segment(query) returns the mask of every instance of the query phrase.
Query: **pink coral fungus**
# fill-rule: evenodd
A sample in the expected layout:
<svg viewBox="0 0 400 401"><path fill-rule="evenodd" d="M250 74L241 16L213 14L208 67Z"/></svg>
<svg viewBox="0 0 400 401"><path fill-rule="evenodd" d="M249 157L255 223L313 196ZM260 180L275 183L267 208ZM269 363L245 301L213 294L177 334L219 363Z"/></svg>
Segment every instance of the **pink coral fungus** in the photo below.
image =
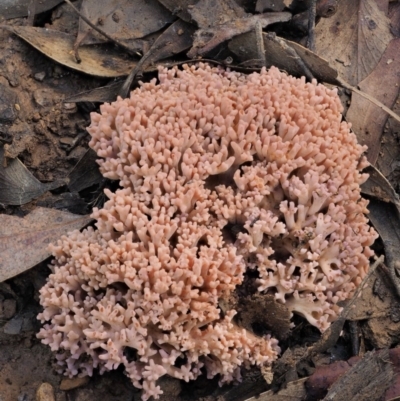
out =
<svg viewBox="0 0 400 401"><path fill-rule="evenodd" d="M188 381L205 372L210 377L220 374L222 382L238 378L240 366L261 365L275 361L279 349L274 339L257 337L233 323L234 309L222 314L217 301L232 292L240 284L247 269L258 270L258 291L271 293L291 311L302 315L321 330L325 330L340 312L338 302L348 299L367 272L375 231L368 226L366 201L360 197L360 185L366 178L360 171L367 164L349 124L342 122L342 107L335 90L286 75L275 68L248 75L199 64L198 66L160 70L158 83L154 80L133 91L130 98L103 105L100 114L92 113L92 123L88 130L92 137L90 145L98 154L103 176L120 181L121 190L105 192L109 199L103 209L94 209L97 231L90 228L64 236L52 249L55 260L48 282L41 290L41 302L45 310L38 316L45 324L38 336L56 352L60 370L71 376L92 374L93 367L103 372L123 365L134 385L143 389L143 399L162 393L156 380L165 374Z"/></svg>

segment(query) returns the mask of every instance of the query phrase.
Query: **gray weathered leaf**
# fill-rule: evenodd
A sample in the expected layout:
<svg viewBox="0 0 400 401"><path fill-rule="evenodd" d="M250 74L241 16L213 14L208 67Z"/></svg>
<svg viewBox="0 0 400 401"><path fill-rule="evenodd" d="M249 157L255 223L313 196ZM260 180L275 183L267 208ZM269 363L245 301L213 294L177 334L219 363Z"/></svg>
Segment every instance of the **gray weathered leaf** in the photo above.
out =
<svg viewBox="0 0 400 401"><path fill-rule="evenodd" d="M72 230L81 228L88 224L92 219L88 216L77 215L53 209L49 209L38 207L25 217L21 218L4 214L0 215L0 282L15 276L29 269L49 257L48 244L55 241Z"/></svg>

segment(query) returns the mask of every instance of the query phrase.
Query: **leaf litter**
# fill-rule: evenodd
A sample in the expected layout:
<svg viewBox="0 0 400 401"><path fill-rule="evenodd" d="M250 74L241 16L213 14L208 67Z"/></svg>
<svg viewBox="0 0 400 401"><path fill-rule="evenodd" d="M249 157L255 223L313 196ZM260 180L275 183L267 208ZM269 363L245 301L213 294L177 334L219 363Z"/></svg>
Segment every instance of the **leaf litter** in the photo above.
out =
<svg viewBox="0 0 400 401"><path fill-rule="evenodd" d="M342 78L351 85L355 86L369 75L377 65L382 55L393 36L390 31L390 20L380 8L377 0L355 0L353 1L341 1L335 15L331 18L321 20L316 29L317 41L317 54L326 59L339 73Z"/></svg>
<svg viewBox="0 0 400 401"><path fill-rule="evenodd" d="M8 205L23 205L39 197L46 192L60 187L65 184L63 181L58 181L50 183L43 183L35 178L18 158L7 160L5 156L4 148L0 148L0 202L3 206Z"/></svg>
<svg viewBox="0 0 400 401"><path fill-rule="evenodd" d="M400 17L399 3L386 0L357 0L353 2L326 0L304 2L295 0L274 1L260 0L251 4L245 1L179 0L126 1L96 2L87 0L73 3L81 10L75 16L76 31L69 34L47 24L45 28L24 26L14 22L2 27L17 35L65 69L54 74L44 67L54 86L73 70L104 79L96 86L78 91L63 98L65 106L84 114L96 108L93 103L114 100L118 94L126 95L144 74L156 70L158 65L175 65L205 57L214 62L247 71L275 65L289 73L349 89L353 92L347 116L360 140L369 144L370 178L363 186L363 192L370 197L370 218L381 235L381 243L376 245L378 254L386 254L386 262L379 258L372 267L363 287L344 309L341 318L319 338L303 324L291 331L288 313L272 300L249 297L238 300L238 322L247 329L280 327L283 355L271 371L249 372L240 387L219 389L208 382L189 390L192 396L225 401L241 401L254 396L258 399L285 400L315 399L311 383L330 382L330 388L321 386L319 399L377 399L372 397L396 397L400 392L388 382L399 380L392 347L400 343L400 315L397 311L400 293L400 260L399 205L397 177L400 177L398 113L394 113L399 97L397 36ZM99 175L94 155L87 151L87 137L81 132L75 137L63 137L61 141L72 145L57 151L61 158L70 159L69 174L44 184L35 178L24 165L31 151L30 142L17 149L12 127L18 117L14 118L5 129L0 126L0 138L14 147L14 157L1 169L0 196L4 197L2 220L3 232L0 243L12 262L15 253L22 253L17 263L0 266L4 280L31 268L47 257L46 245L73 227L80 228L91 222L88 216L66 214L64 222L57 225L55 221L65 212L37 207L42 204L75 209L79 213L98 202L104 186L111 185ZM322 366L336 367L329 362L339 354L345 361L350 342L352 351L365 356L348 364L345 372L332 378ZM31 136L44 131L51 142L58 143L53 138L66 122L45 126L38 115ZM288 32L294 27L316 37L316 53L303 45L313 41ZM0 286L0 314L13 293ZM53 10L54 27L63 17L61 11L67 4ZM26 273L6 281L17 287L22 284ZM19 85L14 73L6 70L7 82ZM130 398L130 390L124 389L117 397ZM370 353L371 346L385 349L379 353ZM19 209L28 214L23 218L14 216ZM55 64L48 60L42 63L55 69ZM308 17L316 15L316 28ZM42 71L34 71L38 78L44 76ZM0 388L6 378L0 374ZM272 389L263 394L272 381ZM365 386L366 377L370 377L370 384ZM28 243L27 252L20 251Z"/></svg>
<svg viewBox="0 0 400 401"><path fill-rule="evenodd" d="M24 218L0 214L0 282L4 281L21 273L43 261L51 255L47 248L49 243L73 230L82 228L88 224L92 219L88 216L79 216L53 209L49 209L37 207Z"/></svg>

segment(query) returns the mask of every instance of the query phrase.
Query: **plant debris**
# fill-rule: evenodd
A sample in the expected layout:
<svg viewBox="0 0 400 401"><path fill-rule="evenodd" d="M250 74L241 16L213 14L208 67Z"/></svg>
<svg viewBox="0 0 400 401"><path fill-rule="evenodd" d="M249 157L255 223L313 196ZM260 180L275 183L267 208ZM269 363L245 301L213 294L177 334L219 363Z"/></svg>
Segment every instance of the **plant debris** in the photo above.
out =
<svg viewBox="0 0 400 401"><path fill-rule="evenodd" d="M0 282L15 276L38 264L51 255L47 248L50 242L75 229L80 229L87 225L92 219L87 216L78 216L53 209L49 209L37 207L24 218L2 214L0 216Z"/></svg>

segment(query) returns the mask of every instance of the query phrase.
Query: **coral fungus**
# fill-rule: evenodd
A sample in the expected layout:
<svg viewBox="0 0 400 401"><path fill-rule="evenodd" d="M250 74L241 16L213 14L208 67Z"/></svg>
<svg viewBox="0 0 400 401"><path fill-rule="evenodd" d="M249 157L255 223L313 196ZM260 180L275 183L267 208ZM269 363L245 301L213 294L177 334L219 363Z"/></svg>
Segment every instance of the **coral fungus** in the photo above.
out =
<svg viewBox="0 0 400 401"><path fill-rule="evenodd" d="M119 180L121 188L114 193L105 191L109 199L102 209L93 210L97 228L71 233L51 247L55 259L48 282L41 290L41 303L45 309L38 317L45 324L38 336L56 352L60 370L71 376L91 374L94 367L103 372L123 364L134 385L143 389L143 399L162 393L156 380L165 374L185 380L193 379L203 372L209 377L219 374L222 382L240 377L240 366L261 365L275 360L279 349L274 338L258 337L233 323L234 309L223 313L218 306L219 298L228 295L240 284L247 269L258 270L258 290L273 294L293 312L299 313L321 330L325 330L340 312L339 302L349 298L366 273L376 232L367 225L367 202L360 197L360 185L367 177L359 172L367 163L348 124L342 121L342 107L335 90L286 75L275 68L248 75L199 64L198 66L160 70L158 83L154 80L133 91L130 98L101 106L101 114L92 113L90 146L98 153L102 174L106 177Z"/></svg>

